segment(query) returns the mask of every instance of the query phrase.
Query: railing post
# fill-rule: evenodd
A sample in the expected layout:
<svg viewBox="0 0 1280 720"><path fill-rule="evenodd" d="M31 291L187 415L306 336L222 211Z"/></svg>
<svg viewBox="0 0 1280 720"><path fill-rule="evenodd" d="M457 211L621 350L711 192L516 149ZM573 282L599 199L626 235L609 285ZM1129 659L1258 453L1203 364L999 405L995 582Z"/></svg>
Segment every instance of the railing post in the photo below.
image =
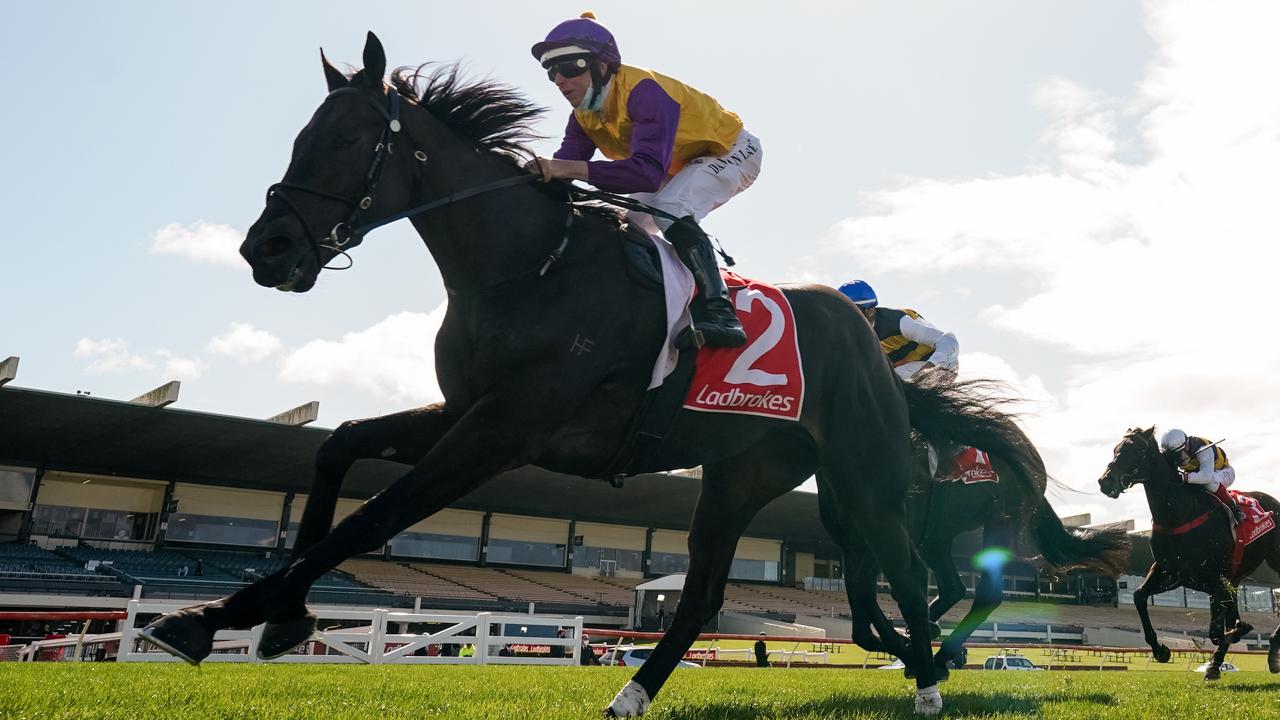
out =
<svg viewBox="0 0 1280 720"><path fill-rule="evenodd" d="M129 662L136 661L135 653L136 639L135 623L138 610L138 600L133 599L128 602L127 609L127 616L121 629L121 641L117 656L117 661Z"/></svg>
<svg viewBox="0 0 1280 720"><path fill-rule="evenodd" d="M487 612L477 614L476 619L477 623L476 630L475 656L474 661L478 664L488 664L489 638L489 628L491 613Z"/></svg>
<svg viewBox="0 0 1280 720"><path fill-rule="evenodd" d="M576 641L572 647L572 652L570 656L572 666L582 665L580 653L585 651L590 652L589 648L585 650L582 642L583 624L584 621L582 616L575 616L574 621L574 631L573 636Z"/></svg>
<svg viewBox="0 0 1280 720"><path fill-rule="evenodd" d="M368 652L370 664L381 664L385 661L386 629L388 610L379 608L373 611Z"/></svg>

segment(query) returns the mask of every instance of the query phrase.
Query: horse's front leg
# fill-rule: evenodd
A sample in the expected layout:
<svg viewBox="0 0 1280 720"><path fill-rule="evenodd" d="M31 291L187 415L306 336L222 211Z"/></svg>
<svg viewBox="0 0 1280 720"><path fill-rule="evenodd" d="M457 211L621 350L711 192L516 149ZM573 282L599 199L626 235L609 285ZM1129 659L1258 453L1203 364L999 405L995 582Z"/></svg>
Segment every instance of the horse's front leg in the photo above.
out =
<svg viewBox="0 0 1280 720"><path fill-rule="evenodd" d="M605 710L607 717L635 717L643 714L707 622L716 615L723 603L724 591L737 544L742 532L760 509L773 499L797 485L812 472L812 468L790 464L768 450L770 443L761 443L744 455L705 467L701 493L696 506L688 537L689 566L677 610L670 626L651 655Z"/></svg>
<svg viewBox="0 0 1280 720"><path fill-rule="evenodd" d="M305 608L305 598L314 581L349 557L376 549L407 527L439 511L502 470L526 463L530 435L549 436L550 430L537 434L522 401L520 409L513 407L511 401L492 396L478 402L452 426L406 475L401 477L297 556L289 567L216 603L187 609L160 619L144 630L144 637L192 663L198 663L211 649L212 635L218 629L263 621L274 607ZM268 659L285 653L310 638L316 620L305 612L302 616L266 626L259 647L259 655ZM504 397L520 397L515 392Z"/></svg>
<svg viewBox="0 0 1280 720"><path fill-rule="evenodd" d="M1159 562L1155 562L1151 566L1142 584L1135 590L1133 600L1140 618L1145 639L1152 650L1154 659L1160 663L1168 663L1172 657L1168 647L1160 643L1149 618L1148 603L1150 597L1178 587L1181 583L1178 579L1168 573L1160 566Z"/></svg>

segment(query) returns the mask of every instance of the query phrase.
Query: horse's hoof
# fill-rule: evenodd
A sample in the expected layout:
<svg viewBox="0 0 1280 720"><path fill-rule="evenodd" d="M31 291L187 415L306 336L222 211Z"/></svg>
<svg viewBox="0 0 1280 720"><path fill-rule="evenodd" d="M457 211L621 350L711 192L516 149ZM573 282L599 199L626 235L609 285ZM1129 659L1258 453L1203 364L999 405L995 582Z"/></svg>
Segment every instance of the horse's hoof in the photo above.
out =
<svg viewBox="0 0 1280 720"><path fill-rule="evenodd" d="M646 711L650 703L650 697L643 687L633 680L627 683L617 694L611 703L604 711L604 717L628 718L642 716Z"/></svg>
<svg viewBox="0 0 1280 720"><path fill-rule="evenodd" d="M1171 650L1166 646L1161 643L1153 652L1154 659L1159 663L1169 663L1171 659Z"/></svg>
<svg viewBox="0 0 1280 720"><path fill-rule="evenodd" d="M1280 673L1280 642L1273 640L1269 643L1268 658L1268 669L1272 674Z"/></svg>
<svg viewBox="0 0 1280 720"><path fill-rule="evenodd" d="M949 679L950 670L946 666L946 661L941 665L935 665L935 676L936 682L940 683L947 682Z"/></svg>
<svg viewBox="0 0 1280 720"><path fill-rule="evenodd" d="M936 640L940 638L942 634L942 629L939 623L935 622L930 622L930 640Z"/></svg>
<svg viewBox="0 0 1280 720"><path fill-rule="evenodd" d="M179 658L193 666L197 665L212 652L213 635L201 620L196 611L186 609L164 616L154 621L140 631L139 635L142 639Z"/></svg>
<svg viewBox="0 0 1280 720"><path fill-rule="evenodd" d="M932 716L936 715L941 711L943 704L942 698L936 684L927 688L921 688L916 690L914 709L915 714L919 715Z"/></svg>
<svg viewBox="0 0 1280 720"><path fill-rule="evenodd" d="M916 674L913 668L903 660L904 666L903 671L905 679L915 679Z"/></svg>
<svg viewBox="0 0 1280 720"><path fill-rule="evenodd" d="M257 655L260 659L271 660L289 653L312 637L315 631L317 620L316 616L308 612L307 614L294 620L279 622L269 622L264 627L258 644Z"/></svg>
<svg viewBox="0 0 1280 720"><path fill-rule="evenodd" d="M1231 643L1236 643L1244 636L1253 631L1253 626L1243 620L1239 620L1229 635L1227 640Z"/></svg>
<svg viewBox="0 0 1280 720"><path fill-rule="evenodd" d="M1204 673L1204 679L1206 682L1210 682L1219 680L1221 676L1220 668L1217 666L1212 666Z"/></svg>

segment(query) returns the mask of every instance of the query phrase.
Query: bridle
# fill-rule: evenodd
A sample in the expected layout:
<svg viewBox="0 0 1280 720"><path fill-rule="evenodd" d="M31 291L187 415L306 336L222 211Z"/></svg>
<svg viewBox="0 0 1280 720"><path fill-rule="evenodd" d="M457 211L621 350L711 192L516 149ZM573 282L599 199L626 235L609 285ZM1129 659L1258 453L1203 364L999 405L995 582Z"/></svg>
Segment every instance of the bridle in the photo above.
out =
<svg viewBox="0 0 1280 720"><path fill-rule="evenodd" d="M1119 492L1123 493L1128 490L1136 484L1142 484L1143 480L1139 476L1137 472L1137 467L1120 474L1117 482L1120 488ZM1135 442L1140 442L1145 445L1147 441L1142 435L1141 431L1126 433L1125 440L1133 438ZM1147 451L1144 447L1140 452L1145 457Z"/></svg>
<svg viewBox="0 0 1280 720"><path fill-rule="evenodd" d="M401 95L392 88L385 93L389 101L385 107L366 91L355 87L344 87L332 91L325 101L342 94L355 93L369 102L383 117L385 122L365 179L363 189L353 198L291 182L277 182L267 189L266 202L280 200L304 228L320 269L345 270L353 266L353 259L346 251L360 244L367 233L376 228L476 195L507 187L525 184L538 179L534 174L523 174L486 183L456 192L383 219L358 225L361 215L372 206L374 194L388 157L394 153L393 140L403 127L400 121ZM351 211L346 219L338 223L324 237L314 231L310 222L284 190L297 191L343 203ZM348 266L328 267L322 256L322 250L330 250L347 258ZM568 226L574 216L570 213L563 242L552 254L543 268L543 273L562 255L568 241ZM414 158L421 164L427 163L427 154L420 149L413 152Z"/></svg>

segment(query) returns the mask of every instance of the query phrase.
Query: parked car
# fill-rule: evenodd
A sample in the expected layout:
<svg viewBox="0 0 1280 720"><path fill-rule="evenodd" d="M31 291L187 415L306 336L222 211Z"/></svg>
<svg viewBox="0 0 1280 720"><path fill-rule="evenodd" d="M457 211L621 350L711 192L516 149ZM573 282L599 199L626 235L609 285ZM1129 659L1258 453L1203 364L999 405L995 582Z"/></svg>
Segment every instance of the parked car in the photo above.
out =
<svg viewBox="0 0 1280 720"><path fill-rule="evenodd" d="M1043 670L1043 668L1037 667L1026 657L1018 655L1006 655L1002 654L986 658L983 668L987 670L1007 670L1022 671Z"/></svg>
<svg viewBox="0 0 1280 720"><path fill-rule="evenodd" d="M1240 670L1231 663L1224 661L1220 668L1220 672L1237 672ZM1192 672L1202 673L1207 672L1211 664L1211 661L1202 664L1195 668Z"/></svg>
<svg viewBox="0 0 1280 720"><path fill-rule="evenodd" d="M606 651L601 657L600 661L602 665L611 666L618 666L639 667L649 658L656 646L624 646ZM681 659L677 667L697 668L702 666Z"/></svg>

